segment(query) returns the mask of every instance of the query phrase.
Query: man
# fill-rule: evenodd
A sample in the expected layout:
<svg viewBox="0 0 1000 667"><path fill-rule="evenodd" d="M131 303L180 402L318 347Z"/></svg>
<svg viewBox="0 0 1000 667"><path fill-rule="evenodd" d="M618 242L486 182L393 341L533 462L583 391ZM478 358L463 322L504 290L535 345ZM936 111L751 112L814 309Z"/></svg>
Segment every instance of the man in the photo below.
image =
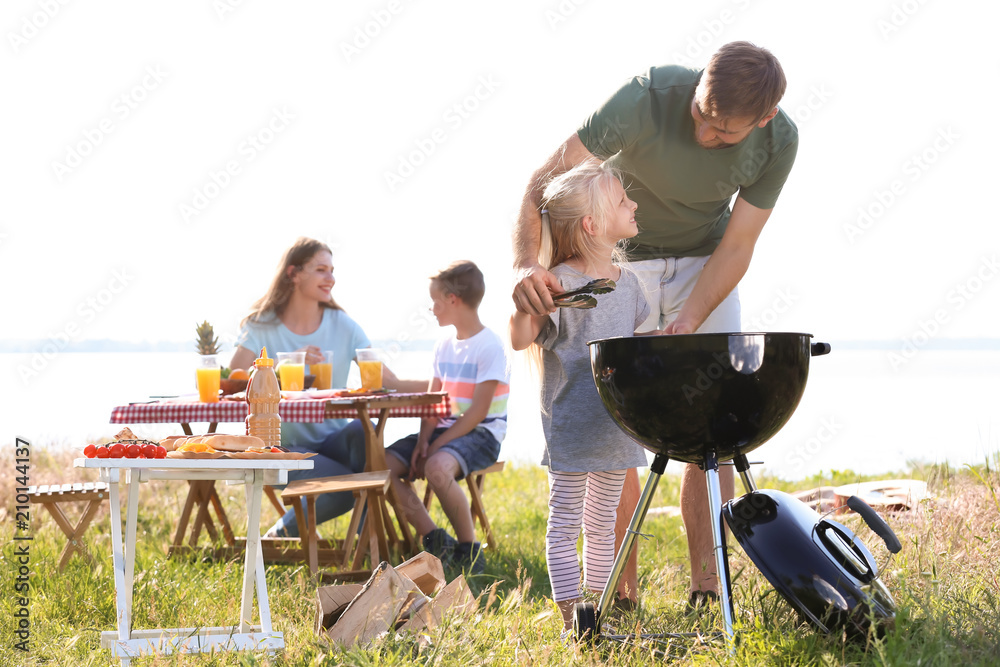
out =
<svg viewBox="0 0 1000 667"><path fill-rule="evenodd" d="M702 71L675 66L653 67L644 75L633 77L579 128L530 179L514 234L515 268L518 280L512 296L518 310L537 316L555 311L551 295L563 291L557 279L538 263L541 217L538 208L540 194L548 178L590 158L608 161L627 174L628 196L638 204L636 216L640 231L629 247L630 267L641 277L652 312L640 331L660 329L667 334L741 331L737 285L748 268L755 245L794 162L798 141L796 125L776 105L786 90L782 67L771 53L747 42L732 42L721 47ZM704 473L696 466L687 464L682 475L681 508L689 542L692 608L717 598L718 588ZM623 491L616 532L619 544L639 498L638 475L632 470ZM635 602L635 555L619 592ZM734 493L732 467L719 471L725 501Z"/></svg>

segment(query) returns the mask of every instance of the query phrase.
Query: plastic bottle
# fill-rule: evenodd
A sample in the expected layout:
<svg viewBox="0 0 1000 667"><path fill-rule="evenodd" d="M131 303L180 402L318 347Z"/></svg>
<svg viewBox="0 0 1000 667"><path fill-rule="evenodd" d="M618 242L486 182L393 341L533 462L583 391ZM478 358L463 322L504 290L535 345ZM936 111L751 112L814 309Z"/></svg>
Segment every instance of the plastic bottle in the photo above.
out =
<svg viewBox="0 0 1000 667"><path fill-rule="evenodd" d="M246 424L246 434L262 438L266 447L275 447L281 444L279 406L281 396L278 380L274 371L274 360L268 357L266 347L263 347L251 373L246 395L249 408Z"/></svg>

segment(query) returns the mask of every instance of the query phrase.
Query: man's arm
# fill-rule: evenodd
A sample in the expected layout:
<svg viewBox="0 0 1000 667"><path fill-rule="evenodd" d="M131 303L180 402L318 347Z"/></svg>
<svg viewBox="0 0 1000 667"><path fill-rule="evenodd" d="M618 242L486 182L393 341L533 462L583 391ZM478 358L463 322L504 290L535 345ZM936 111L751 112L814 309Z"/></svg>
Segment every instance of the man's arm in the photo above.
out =
<svg viewBox="0 0 1000 667"><path fill-rule="evenodd" d="M714 310L737 285L748 269L756 242L773 209L759 209L737 196L727 228L719 245L710 257L695 286L676 319L665 327L664 333L682 334L695 332Z"/></svg>
<svg viewBox="0 0 1000 667"><path fill-rule="evenodd" d="M550 294L562 291L559 281L538 263L538 256L541 233L541 219L539 207L545 184L555 174L562 173L589 158L596 159L583 144L575 132L560 147L546 162L543 166L533 173L524 196L513 236L514 265L516 282L512 296L517 310L525 314L539 316L554 312L555 307Z"/></svg>

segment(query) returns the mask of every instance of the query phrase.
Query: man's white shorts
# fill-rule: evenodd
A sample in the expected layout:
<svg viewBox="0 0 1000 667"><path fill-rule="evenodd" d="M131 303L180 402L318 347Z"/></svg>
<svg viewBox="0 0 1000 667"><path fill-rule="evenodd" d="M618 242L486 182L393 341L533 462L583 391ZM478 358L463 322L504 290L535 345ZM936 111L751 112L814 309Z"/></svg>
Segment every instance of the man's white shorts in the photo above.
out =
<svg viewBox="0 0 1000 667"><path fill-rule="evenodd" d="M645 260L631 262L627 265L639 278L651 310L649 317L636 331L643 332L663 328L675 319L692 291L709 257L673 257L672 258ZM741 314L738 289L734 289L710 315L696 332L702 333L724 333L741 331Z"/></svg>

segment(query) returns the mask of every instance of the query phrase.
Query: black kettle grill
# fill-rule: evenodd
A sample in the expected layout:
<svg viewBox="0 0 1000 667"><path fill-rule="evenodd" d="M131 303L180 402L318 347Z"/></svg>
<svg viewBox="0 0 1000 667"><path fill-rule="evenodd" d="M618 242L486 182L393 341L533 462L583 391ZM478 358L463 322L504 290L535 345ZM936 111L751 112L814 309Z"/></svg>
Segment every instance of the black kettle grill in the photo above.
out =
<svg viewBox="0 0 1000 667"><path fill-rule="evenodd" d="M599 637L600 617L611 605L627 560L668 459L697 464L705 471L707 484L725 635L732 647L733 608L723 518L753 563L802 617L824 633L843 628L852 634L866 634L873 620L881 627L894 619L894 600L879 579L874 557L847 527L823 517L786 493L755 488L746 455L776 434L798 406L806 384L810 358L830 352L828 343L810 343L811 335L800 333L720 333L613 338L589 342L593 375L605 408L623 431L655 455L645 486L597 608L591 603L577 604L573 620L577 638ZM860 514L894 554L901 546L887 524L864 502L853 496L848 505ZM732 460L747 492L722 506L717 466Z"/></svg>

